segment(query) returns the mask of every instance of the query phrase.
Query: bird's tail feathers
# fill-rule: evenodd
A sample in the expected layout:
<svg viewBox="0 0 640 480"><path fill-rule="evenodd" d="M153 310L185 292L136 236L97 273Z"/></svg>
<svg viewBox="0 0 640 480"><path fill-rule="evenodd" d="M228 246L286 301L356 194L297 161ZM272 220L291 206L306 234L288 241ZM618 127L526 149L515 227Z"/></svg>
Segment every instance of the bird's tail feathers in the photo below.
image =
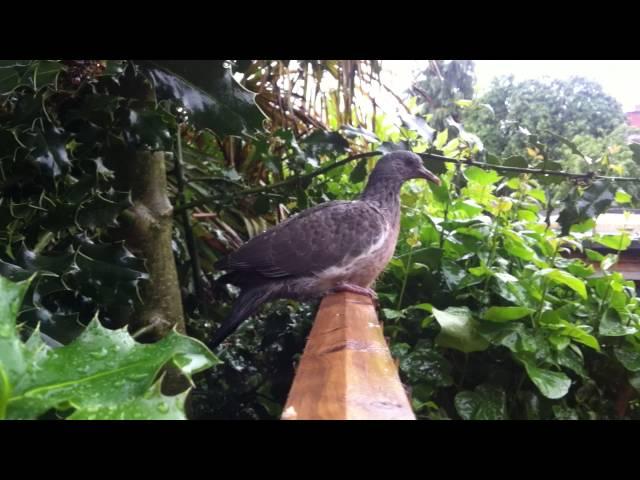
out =
<svg viewBox="0 0 640 480"><path fill-rule="evenodd" d="M212 340L209 344L209 348L215 348L234 332L242 323L246 319L256 313L262 304L275 297L277 290L271 285L263 285L244 290L235 302L230 314L225 320L222 325L215 334Z"/></svg>

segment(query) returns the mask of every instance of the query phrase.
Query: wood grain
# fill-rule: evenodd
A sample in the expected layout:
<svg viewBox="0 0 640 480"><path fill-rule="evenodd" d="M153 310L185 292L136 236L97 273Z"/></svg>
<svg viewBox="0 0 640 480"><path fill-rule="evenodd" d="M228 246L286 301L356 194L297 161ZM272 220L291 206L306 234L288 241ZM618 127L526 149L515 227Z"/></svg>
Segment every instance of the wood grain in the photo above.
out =
<svg viewBox="0 0 640 480"><path fill-rule="evenodd" d="M303 354L282 416L286 420L415 420L408 398L400 381L396 367L388 349L372 302L367 297L347 292L341 292L325 297L322 301Z"/></svg>

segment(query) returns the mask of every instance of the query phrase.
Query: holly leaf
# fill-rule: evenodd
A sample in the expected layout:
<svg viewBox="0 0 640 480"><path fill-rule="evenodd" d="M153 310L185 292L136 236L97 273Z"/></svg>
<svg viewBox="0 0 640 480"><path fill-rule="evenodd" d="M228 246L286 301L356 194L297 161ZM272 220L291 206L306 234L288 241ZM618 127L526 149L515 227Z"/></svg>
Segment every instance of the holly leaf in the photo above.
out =
<svg viewBox="0 0 640 480"><path fill-rule="evenodd" d="M108 418L112 415L127 418L156 418L161 414L184 415L182 398L174 399L174 406L159 407L159 402L163 400L154 384L161 369L170 362L189 378L193 374L220 362L201 342L173 331L163 339L153 344L138 344L125 329L109 330L101 325L96 316L81 335L69 345L53 348L46 345L36 330L25 343L20 339L16 324L16 316L30 280L14 283L0 276L0 376L2 380L0 391L0 418L19 419L35 419L52 409L63 411L73 409L80 418L91 415Z"/></svg>
<svg viewBox="0 0 640 480"><path fill-rule="evenodd" d="M255 102L256 94L244 88L234 79L230 70L222 61L182 60L163 60L151 62L143 62L155 88L158 99L173 100L177 101L189 111L194 122L201 128L208 128L219 136L247 134L251 135L262 130L262 123L266 118Z"/></svg>
<svg viewBox="0 0 640 480"><path fill-rule="evenodd" d="M29 150L29 159L37 165L39 169L44 175L56 178L68 170L71 164L66 150L66 146L68 139L68 134L62 129L49 124L45 126L37 126L34 130L25 133L23 137L24 143Z"/></svg>
<svg viewBox="0 0 640 480"><path fill-rule="evenodd" d="M189 391L173 396L166 396L161 394L161 380L154 384L151 390L143 395L115 405L92 405L77 410L67 418L73 420L186 420L185 409L185 402Z"/></svg>

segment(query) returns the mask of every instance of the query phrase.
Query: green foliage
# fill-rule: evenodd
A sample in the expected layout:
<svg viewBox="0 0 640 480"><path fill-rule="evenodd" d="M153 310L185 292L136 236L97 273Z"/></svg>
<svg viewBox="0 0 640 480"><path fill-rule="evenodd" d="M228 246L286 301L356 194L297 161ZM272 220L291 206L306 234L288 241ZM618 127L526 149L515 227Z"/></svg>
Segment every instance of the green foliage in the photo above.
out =
<svg viewBox="0 0 640 480"><path fill-rule="evenodd" d="M219 361L204 345L193 339L173 332L158 342L148 345L139 344L124 330L111 331L101 326L96 317L76 340L67 345L54 349L42 342L39 330L34 331L25 342L21 340L16 322L20 304L29 286L30 279L15 284L0 276L0 419L35 419L53 410L70 419L185 419L184 402L187 393L173 397L161 395L159 382L153 384L161 368L170 362L188 377L214 365Z"/></svg>
<svg viewBox="0 0 640 480"><path fill-rule="evenodd" d="M450 118L459 123L463 106L473 98L474 66L473 61L465 60L453 60L449 61L437 60L432 60L424 71L420 73L410 91L417 99L417 104L422 106L422 113L427 115L427 120L437 130L443 130L450 125L446 120Z"/></svg>
<svg viewBox="0 0 640 480"><path fill-rule="evenodd" d="M145 263L121 232L132 204L129 190L118 177L129 152L149 149L172 150L181 123L183 185L178 189L177 154L167 160L169 192L176 209L198 214L174 222L174 250L190 335L205 343L228 313L236 292L219 284L213 262L245 240L294 213L323 201L353 198L360 193L376 159L344 160L353 153L407 149L461 158L483 158L488 164L561 170L572 162L597 173L627 174L640 157L633 146L613 153L605 143L627 134L610 133L619 122L618 108L593 86L580 80L551 83L552 94L540 83L517 85L505 80L484 98L468 102L471 66L437 63L443 78L429 71L426 80L440 103L423 118L406 115L398 122L380 111L371 123L348 120L367 116L357 110L353 89L323 92L325 129L314 120L299 129L302 115L294 103L299 90L283 91L283 77L272 77L287 61L237 63L246 84L255 86L258 96L241 88L221 62L107 62L105 68L61 62L7 61L0 64L0 141L2 198L0 202L0 275L20 283L21 294L5 292L5 303L26 331L34 331L27 341L12 339L4 349L0 396L7 416L37 416L51 408L67 418L184 418L184 394L166 398L159 392L158 371L171 362L189 375L217 362L197 340L175 334L151 345L135 343L122 327L130 325L141 307L139 293L150 284ZM397 253L376 286L387 336L419 418L508 419L615 418L616 392L626 385L639 388L640 306L634 286L613 269L619 253L630 245L627 235L592 236L593 219L612 205L629 205L638 196L632 185L600 181L571 184L558 177L536 176L430 161L425 164L443 179L440 187L419 181L407 183L402 193L403 215ZM194 418L279 418L314 316L314 306L275 301L240 329L218 355L223 363L194 377L190 416ZM68 384L74 388L57 389L45 399L31 393L34 402L15 410L16 365L41 367L55 378L49 384L35 374L26 380L24 394L48 385ZM317 78L349 79L353 61L300 61ZM580 249L603 270L599 276L591 265L565 254ZM129 380L117 376L120 368L143 369L145 376ZM82 380L87 372L99 372L105 383ZM103 388L107 382L125 381L116 393ZM554 230L552 212L560 210L559 231ZM203 275L189 258L195 250ZM63 345L53 348L42 345L40 338ZM636 419L638 412L630 407L623 416ZM268 113L272 128L265 129L263 111ZM41 354L27 358L32 345ZM591 150L591 137L602 143ZM24 293L22 309L15 300Z"/></svg>
<svg viewBox="0 0 640 480"><path fill-rule="evenodd" d="M492 111L480 107L469 109L463 115L465 128L477 134L483 141L488 151L502 157L519 154L526 145L526 136L520 133L519 128L525 128L532 132L549 131L556 135L570 139L577 135L586 135L596 138L603 138L625 122L620 104L613 98L605 94L597 83L578 77L567 80L554 80L550 81L528 80L516 83L513 77L503 77L494 80L487 92L477 100L479 104L491 105ZM563 144L559 139L549 139L548 145L553 152Z"/></svg>
<svg viewBox="0 0 640 480"><path fill-rule="evenodd" d="M412 386L414 405L423 418L561 418L569 404L575 418L614 418L616 397L611 394L619 383L633 380L632 370L603 380L600 373L604 368L623 371L611 338L624 338L629 351L636 351L640 312L634 284L609 269L618 259L601 255L593 257L601 261L605 273L599 277L582 260L565 258L563 253L579 248L586 239L619 251L629 247L629 235L591 236L590 231L572 231L579 221L599 215L612 203L618 190L614 184L600 181L574 192L575 196L566 200L565 208L575 213L562 219L566 234L554 231L543 223L548 206L543 184L525 174L510 178L474 167L466 167L460 176L452 167L442 177L447 190L444 194L436 187L413 184L404 189L402 204L406 206L397 255L377 286L386 320L385 331L402 349L395 349L404 377ZM403 359L410 358L415 348L424 353L425 347L442 358L438 365L450 381L436 386L430 379L437 375L431 370L423 379L402 370ZM427 302L435 322L414 308ZM602 390L596 391L588 387L595 380ZM400 301L390 293L401 290L403 294Z"/></svg>
<svg viewBox="0 0 640 480"><path fill-rule="evenodd" d="M159 418L183 418L184 396L168 399L160 396L159 385L151 389L156 372L167 362L184 354L194 354L197 342L174 333L154 345L135 347L129 358L135 360L144 349L155 356L139 365L146 373L131 381L123 376L128 370L118 362L128 362L109 350L108 359L119 369L109 374L106 362L92 356L90 350L102 351L103 343L120 349L115 340L127 335L123 330L108 331L96 321L98 310L102 324L111 329L133 326L142 307L141 290L149 285L145 261L130 243L126 217L133 205L125 172L132 155L141 150L171 150L185 106L192 108L191 120L214 135L253 133L262 127L264 116L255 104L254 95L240 87L220 61L206 63L207 78L198 77L203 71L190 67L176 75L169 64L160 66L120 61L3 61L0 67L0 237L4 246L0 254L0 275L17 282L31 278L19 319L29 330L38 332L52 345L65 345L50 352L37 342L41 335L33 334L26 344L41 352L43 364L35 363L28 368L57 371L60 376L51 380L69 386L57 392L44 391L48 400L37 403L32 391L41 391L43 379L37 376L12 387L14 393L24 388L28 405L12 400L17 415L32 418L70 401L77 409L72 418L105 416L135 418L141 415L150 418L149 407L155 405L161 410L153 414ZM105 397L78 371L66 371L60 366L76 363L109 381L122 383L123 398ZM219 164L211 166L226 175L233 170ZM170 181L172 196L178 194ZM133 341L127 336L124 341L127 346ZM76 383L92 388L75 388ZM202 365L214 365L208 358Z"/></svg>

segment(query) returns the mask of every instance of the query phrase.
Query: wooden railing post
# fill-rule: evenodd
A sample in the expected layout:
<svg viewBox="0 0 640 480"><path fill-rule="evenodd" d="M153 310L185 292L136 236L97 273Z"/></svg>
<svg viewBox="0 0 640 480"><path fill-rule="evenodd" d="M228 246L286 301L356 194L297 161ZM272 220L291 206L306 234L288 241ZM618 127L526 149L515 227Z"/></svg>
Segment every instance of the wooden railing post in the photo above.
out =
<svg viewBox="0 0 640 480"><path fill-rule="evenodd" d="M282 416L283 420L368 420L416 420L384 338L373 304L367 297L351 293L343 292L327 296L322 301L294 379Z"/></svg>

